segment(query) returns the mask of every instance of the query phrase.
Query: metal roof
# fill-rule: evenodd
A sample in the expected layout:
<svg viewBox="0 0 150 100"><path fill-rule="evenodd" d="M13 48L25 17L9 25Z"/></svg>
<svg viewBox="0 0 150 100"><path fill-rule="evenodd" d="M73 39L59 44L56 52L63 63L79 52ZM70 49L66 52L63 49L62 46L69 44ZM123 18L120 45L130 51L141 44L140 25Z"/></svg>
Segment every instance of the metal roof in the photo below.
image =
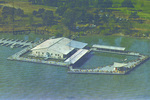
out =
<svg viewBox="0 0 150 100"><path fill-rule="evenodd" d="M89 51L85 49L79 49L79 50L66 60L64 61L67 63L74 64L75 63Z"/></svg>
<svg viewBox="0 0 150 100"><path fill-rule="evenodd" d="M65 54L67 54L73 50L75 49L73 48L84 48L87 44L88 43L84 43L73 40L63 37L59 38L53 39L49 39L38 45L32 49L30 50L41 50L45 49L49 50L53 50L60 53Z"/></svg>
<svg viewBox="0 0 150 100"><path fill-rule="evenodd" d="M119 50L124 51L125 49L125 47L119 47L111 46L101 45L95 44L91 47L96 48L106 49L115 50Z"/></svg>
<svg viewBox="0 0 150 100"><path fill-rule="evenodd" d="M71 41L67 44L67 45L72 47L81 49L85 47L86 45L87 47L87 43L80 42L78 41L73 40Z"/></svg>
<svg viewBox="0 0 150 100"><path fill-rule="evenodd" d="M53 50L60 53L67 55L69 53L73 50L75 49L72 47L71 47L64 45L60 44L56 44L47 49L48 50Z"/></svg>
<svg viewBox="0 0 150 100"><path fill-rule="evenodd" d="M117 67L123 67L127 65L126 63L120 63L114 62L114 65L112 66Z"/></svg>
<svg viewBox="0 0 150 100"><path fill-rule="evenodd" d="M57 38L55 39L49 39L38 45L32 49L30 50L42 49L47 48L56 43L60 40L61 40L61 38Z"/></svg>

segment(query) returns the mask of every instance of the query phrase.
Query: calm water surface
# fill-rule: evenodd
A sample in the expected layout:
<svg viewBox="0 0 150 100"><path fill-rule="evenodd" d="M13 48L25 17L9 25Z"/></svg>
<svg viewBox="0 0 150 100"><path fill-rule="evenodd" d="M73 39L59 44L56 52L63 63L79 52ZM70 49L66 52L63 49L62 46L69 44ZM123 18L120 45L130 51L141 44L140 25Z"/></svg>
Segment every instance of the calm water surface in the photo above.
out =
<svg viewBox="0 0 150 100"><path fill-rule="evenodd" d="M6 47L0 46L0 100L136 100L150 100L150 61L148 61L137 68L128 75L108 75L76 74L67 74L67 68L47 65L32 63L13 61L9 61L5 59L15 53L22 49L21 48L13 49ZM126 47L127 50L136 51L150 56L150 40L132 38L122 37L98 37L96 36L88 37L89 36L77 39L78 40L89 43L90 47L93 44L102 44L109 45ZM119 61L120 57L116 55L114 56L106 54L96 54L93 56L80 67L93 67L110 64L114 61ZM11 38L18 39L16 38L27 40L37 40L41 38L46 38L39 35L28 35L30 36L24 35L6 35L2 34L4 35L0 35L0 38Z"/></svg>

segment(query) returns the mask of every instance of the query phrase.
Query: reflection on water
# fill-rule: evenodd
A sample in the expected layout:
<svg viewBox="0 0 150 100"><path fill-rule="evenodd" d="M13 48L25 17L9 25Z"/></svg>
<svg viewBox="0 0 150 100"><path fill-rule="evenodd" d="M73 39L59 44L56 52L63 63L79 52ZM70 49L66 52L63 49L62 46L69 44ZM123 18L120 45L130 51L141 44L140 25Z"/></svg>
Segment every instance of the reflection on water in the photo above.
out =
<svg viewBox="0 0 150 100"><path fill-rule="evenodd" d="M150 85L149 87L150 80L149 75L150 77L150 62L148 61L137 68L128 75L107 75L75 74L67 74L67 68L47 65L31 63L14 61L9 61L5 59L20 50L20 48L16 49L12 49L7 47L0 46L0 100L21 100L19 99L27 100L54 100L58 99L71 100L78 100L82 99L87 100L87 99L92 100L114 99L115 100L132 100L137 99L141 100L150 98ZM118 37L98 37L94 36L92 37L83 37L78 39L78 40L89 43L90 45L95 44L105 44L117 46L127 47L127 50L136 51L141 53L150 55L150 40L138 39L134 38ZM113 61L120 61L121 56L113 55L103 54L95 54L91 57L89 61L85 62L83 65L84 68L92 66L96 66L108 64L108 60L110 64L112 60ZM6 37L4 38L24 39L35 40L45 37L38 35L31 36L33 35L25 36L18 35L16 36L10 35L10 37L7 35L1 35L1 38ZM130 56L129 59L133 59Z"/></svg>

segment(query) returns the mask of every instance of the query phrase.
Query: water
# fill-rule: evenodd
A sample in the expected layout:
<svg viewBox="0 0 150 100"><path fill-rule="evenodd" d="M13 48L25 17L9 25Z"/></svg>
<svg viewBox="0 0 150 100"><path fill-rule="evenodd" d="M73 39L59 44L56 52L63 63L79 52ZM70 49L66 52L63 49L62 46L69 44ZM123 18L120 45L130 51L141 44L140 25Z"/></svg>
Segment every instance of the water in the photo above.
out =
<svg viewBox="0 0 150 100"><path fill-rule="evenodd" d="M0 46L0 100L136 100L150 100L150 77L149 79L150 73L150 61L148 61L137 68L128 75L108 75L76 74L67 74L67 68L47 65L32 63L25 62L11 61L6 60L6 58L15 53L21 50L20 48L13 49L6 47ZM122 37L100 37L94 36L90 37L86 37L80 38L78 40L89 43L90 45L95 44L105 44L109 45L127 47L127 50L136 51L145 54L150 55L150 40L132 38ZM87 61L82 66L86 68L87 64L92 67L100 65L106 65L110 60L113 61L113 56L97 54L91 58ZM5 37L14 38L27 39L24 37L28 37L29 41L31 39L32 41L38 39L43 37L38 35L21 36L19 35L15 36L11 35L10 37L7 35L1 35L1 38ZM121 56L115 56L114 60L119 60ZM102 58L105 57L105 60Z"/></svg>

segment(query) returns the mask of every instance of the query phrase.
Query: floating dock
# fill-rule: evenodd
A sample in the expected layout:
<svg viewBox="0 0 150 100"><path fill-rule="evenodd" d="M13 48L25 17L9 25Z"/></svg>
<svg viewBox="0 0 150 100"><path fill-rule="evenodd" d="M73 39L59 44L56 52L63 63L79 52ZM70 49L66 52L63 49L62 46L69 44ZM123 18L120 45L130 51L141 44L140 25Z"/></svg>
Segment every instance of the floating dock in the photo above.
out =
<svg viewBox="0 0 150 100"><path fill-rule="evenodd" d="M4 45L8 47L9 46L12 48L16 47L20 47L23 48L29 46L33 44L33 42L29 42L22 40L6 39L2 38L4 39L0 39L0 45L3 46L4 46Z"/></svg>

